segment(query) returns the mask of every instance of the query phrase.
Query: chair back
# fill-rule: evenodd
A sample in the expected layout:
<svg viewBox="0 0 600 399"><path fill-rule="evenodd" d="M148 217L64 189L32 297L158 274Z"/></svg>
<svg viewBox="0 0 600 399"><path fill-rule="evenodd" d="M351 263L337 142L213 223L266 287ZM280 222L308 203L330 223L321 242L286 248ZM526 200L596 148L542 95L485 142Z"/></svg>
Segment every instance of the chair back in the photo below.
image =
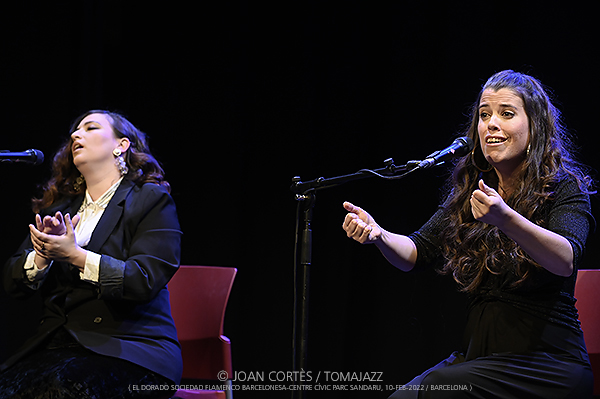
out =
<svg viewBox="0 0 600 399"><path fill-rule="evenodd" d="M233 373L229 339L223 335L223 326L226 307L237 269L228 267L200 266L181 266L168 284L172 315L176 326L179 340L182 347L183 367L183 378L217 380L219 371L225 370L230 377Z"/></svg>
<svg viewBox="0 0 600 399"><path fill-rule="evenodd" d="M575 293L576 303L583 332L594 375L594 395L600 395L600 293L600 270L579 270L576 282Z"/></svg>

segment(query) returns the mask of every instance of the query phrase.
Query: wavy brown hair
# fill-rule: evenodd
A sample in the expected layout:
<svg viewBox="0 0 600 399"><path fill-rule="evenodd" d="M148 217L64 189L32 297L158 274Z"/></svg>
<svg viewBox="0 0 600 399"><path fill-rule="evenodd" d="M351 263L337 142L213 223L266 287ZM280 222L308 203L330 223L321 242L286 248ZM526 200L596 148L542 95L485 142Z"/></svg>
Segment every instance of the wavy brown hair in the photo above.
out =
<svg viewBox="0 0 600 399"><path fill-rule="evenodd" d="M518 245L495 226L474 220L469 200L472 192L478 188L478 182L482 177L487 185L498 189L498 178L496 172L485 159L481 150L478 133L479 105L482 93L487 89L497 91L503 88L510 89L522 98L530 127L529 138L530 148L517 177L518 185L504 201L513 209L528 219L541 226L545 226L544 206L553 200L554 190L558 182L570 176L575 179L583 192L592 193L592 181L585 167L575 159L575 149L570 136L562 124L560 111L552 104L548 92L538 80L528 75L508 70L493 75L483 86L471 111L471 121L465 134L476 144L472 154L458 160L446 187L448 198L444 206L448 209L448 226L443 233L445 261L442 272L451 274L464 291L471 293L483 287L490 276L499 276L508 289L520 287L539 266Z"/></svg>
<svg viewBox="0 0 600 399"><path fill-rule="evenodd" d="M170 186L164 177L164 171L156 159L151 155L147 141L146 134L137 128L122 115L118 113L104 110L91 110L78 117L71 126L70 133L74 132L84 118L91 114L103 114L108 116L115 134L119 138L127 137L130 142L130 147L123 155L129 171L124 177L140 186L146 183L153 183L165 186L170 192ZM86 188L85 182L78 184L77 180L81 175L73 163L72 147L73 141L70 136L55 155L53 161L51 178L43 187L43 195L41 199L34 198L32 201L33 209L36 213L65 198L76 196L85 192Z"/></svg>

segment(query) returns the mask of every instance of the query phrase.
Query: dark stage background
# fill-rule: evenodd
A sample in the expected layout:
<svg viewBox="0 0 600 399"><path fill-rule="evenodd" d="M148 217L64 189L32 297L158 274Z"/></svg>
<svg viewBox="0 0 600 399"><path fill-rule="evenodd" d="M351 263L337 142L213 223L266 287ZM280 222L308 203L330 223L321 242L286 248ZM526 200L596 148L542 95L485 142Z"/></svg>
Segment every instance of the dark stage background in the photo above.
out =
<svg viewBox="0 0 600 399"><path fill-rule="evenodd" d="M483 82L496 71L509 68L533 74L553 89L568 127L577 134L584 161L597 169L598 40L597 25L589 8L521 2L489 8L450 2L388 2L281 2L269 5L258 2L141 3L85 0L74 5L58 1L8 6L1 18L2 149L16 151L37 147L48 159L40 166L2 164L2 259L6 259L24 239L33 220L29 201L49 175L49 159L67 135L70 122L83 111L96 107L121 111L149 135L154 153L166 169L184 232L183 264L235 266L239 270L228 308L224 333L231 338L235 369L247 373L292 370L293 258L296 202L289 188L295 174L306 180L383 167L383 160L392 156L399 165L447 146L466 121L465 114ZM433 274L405 275L387 264L374 248L348 241L342 229L344 199L368 209L382 225L393 231L411 233L433 213L446 170L435 168L392 182L368 179L320 192L315 206L308 372L382 372L382 386L402 384L455 349L462 329L463 301L450 280ZM35 326L35 301L20 304L2 295L1 358L6 357ZM311 392L310 398L387 397L388 392ZM597 268L598 236L592 235L584 267ZM235 392L238 398L289 397L288 393Z"/></svg>

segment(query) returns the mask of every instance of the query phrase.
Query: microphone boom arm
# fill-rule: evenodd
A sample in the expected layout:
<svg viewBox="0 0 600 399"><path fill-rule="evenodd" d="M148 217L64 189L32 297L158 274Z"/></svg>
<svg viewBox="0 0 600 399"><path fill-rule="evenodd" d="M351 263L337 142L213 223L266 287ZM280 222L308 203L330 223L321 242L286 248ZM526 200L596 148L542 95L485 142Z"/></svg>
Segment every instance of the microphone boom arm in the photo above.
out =
<svg viewBox="0 0 600 399"><path fill-rule="evenodd" d="M417 168L422 161L409 161L407 164L399 166L394 165L393 159L389 158L384 161L386 167L373 170L367 169L362 169L355 173L329 178L325 178L321 177L310 181L302 182L299 176L293 177L292 182L291 191L296 194L297 198L304 195L309 192L316 191L327 188L338 186L347 182L375 176L385 179L398 179L403 177ZM399 172L405 172L399 175Z"/></svg>

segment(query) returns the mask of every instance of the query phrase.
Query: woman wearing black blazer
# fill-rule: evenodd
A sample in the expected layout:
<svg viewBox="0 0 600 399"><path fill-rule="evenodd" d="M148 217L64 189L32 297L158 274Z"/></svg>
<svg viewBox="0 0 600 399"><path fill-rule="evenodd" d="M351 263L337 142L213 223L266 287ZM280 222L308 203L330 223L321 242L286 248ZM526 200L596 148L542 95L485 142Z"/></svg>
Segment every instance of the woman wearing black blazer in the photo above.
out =
<svg viewBox="0 0 600 399"><path fill-rule="evenodd" d="M90 111L76 120L71 131L71 137L54 158L52 178L45 187L43 199L34 200L35 223L29 226L30 234L14 256L7 262L4 272L5 290L14 297L24 298L39 292L45 302L38 332L0 367L0 397L41 397L49 392L57 392L57 397L124 398L168 398L181 378L181 353L172 317L166 285L179 266L181 233L176 210L161 168L149 152L144 134L119 114L103 111Z"/></svg>

